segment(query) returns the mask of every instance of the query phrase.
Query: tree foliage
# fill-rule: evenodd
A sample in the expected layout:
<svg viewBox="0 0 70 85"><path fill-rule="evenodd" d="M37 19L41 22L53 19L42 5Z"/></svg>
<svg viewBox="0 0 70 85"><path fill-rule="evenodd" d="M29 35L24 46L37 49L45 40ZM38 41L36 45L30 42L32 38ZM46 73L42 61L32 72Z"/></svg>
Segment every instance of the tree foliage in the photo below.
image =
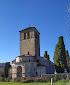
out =
<svg viewBox="0 0 70 85"><path fill-rule="evenodd" d="M54 61L54 63L56 67L56 71L59 73L63 72L66 67L67 69L66 58L65 47L63 39L63 36L60 36L58 39L58 43L56 45L53 59Z"/></svg>
<svg viewBox="0 0 70 85"><path fill-rule="evenodd" d="M44 56L45 59L46 57L49 61L49 54L48 56L47 51L45 51Z"/></svg>
<svg viewBox="0 0 70 85"><path fill-rule="evenodd" d="M66 50L65 53L66 53L66 57L70 56L69 55L68 50Z"/></svg>
<svg viewBox="0 0 70 85"><path fill-rule="evenodd" d="M47 59L50 60L49 55L47 55Z"/></svg>
<svg viewBox="0 0 70 85"><path fill-rule="evenodd" d="M44 56L44 58L47 58L47 51L45 51Z"/></svg>
<svg viewBox="0 0 70 85"><path fill-rule="evenodd" d="M8 77L8 71L10 67L10 62L6 62L5 64L4 71L4 77Z"/></svg>
<svg viewBox="0 0 70 85"><path fill-rule="evenodd" d="M66 49L65 53L66 51L66 57L67 67L67 71L70 72L70 59L68 51Z"/></svg>

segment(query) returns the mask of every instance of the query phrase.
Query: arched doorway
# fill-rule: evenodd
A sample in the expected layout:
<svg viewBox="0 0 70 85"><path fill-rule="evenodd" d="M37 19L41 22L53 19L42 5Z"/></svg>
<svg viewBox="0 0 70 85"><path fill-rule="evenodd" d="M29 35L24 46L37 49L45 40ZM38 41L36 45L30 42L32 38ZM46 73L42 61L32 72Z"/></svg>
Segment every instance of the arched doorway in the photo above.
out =
<svg viewBox="0 0 70 85"><path fill-rule="evenodd" d="M23 67L19 66L17 68L17 77L22 77L22 68Z"/></svg>

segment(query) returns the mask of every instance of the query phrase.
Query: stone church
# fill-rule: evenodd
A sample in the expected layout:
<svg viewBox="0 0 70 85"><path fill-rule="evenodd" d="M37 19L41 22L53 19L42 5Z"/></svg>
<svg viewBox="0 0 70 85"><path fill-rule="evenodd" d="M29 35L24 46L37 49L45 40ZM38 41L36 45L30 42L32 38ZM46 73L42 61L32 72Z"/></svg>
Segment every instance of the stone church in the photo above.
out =
<svg viewBox="0 0 70 85"><path fill-rule="evenodd" d="M12 78L23 77L41 77L42 74L54 74L55 70L55 66L53 62L52 62L46 58L40 56L40 34L36 28L34 27L29 27L27 28L18 32L20 32L20 56L16 57L15 60L12 61L11 73L12 77Z"/></svg>

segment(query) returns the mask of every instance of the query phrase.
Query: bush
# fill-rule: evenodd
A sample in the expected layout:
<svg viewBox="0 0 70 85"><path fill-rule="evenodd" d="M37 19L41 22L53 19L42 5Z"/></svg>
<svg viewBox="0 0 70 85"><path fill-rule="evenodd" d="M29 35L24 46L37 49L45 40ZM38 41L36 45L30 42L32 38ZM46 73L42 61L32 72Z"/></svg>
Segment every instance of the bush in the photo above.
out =
<svg viewBox="0 0 70 85"><path fill-rule="evenodd" d="M4 78L4 82L10 82L12 80L9 78Z"/></svg>
<svg viewBox="0 0 70 85"><path fill-rule="evenodd" d="M0 77L0 82L8 82L12 81L12 79L3 77Z"/></svg>
<svg viewBox="0 0 70 85"><path fill-rule="evenodd" d="M21 77L17 78L16 79L15 77L14 82L21 82Z"/></svg>
<svg viewBox="0 0 70 85"><path fill-rule="evenodd" d="M2 77L0 77L0 82L3 82L4 80L4 78Z"/></svg>

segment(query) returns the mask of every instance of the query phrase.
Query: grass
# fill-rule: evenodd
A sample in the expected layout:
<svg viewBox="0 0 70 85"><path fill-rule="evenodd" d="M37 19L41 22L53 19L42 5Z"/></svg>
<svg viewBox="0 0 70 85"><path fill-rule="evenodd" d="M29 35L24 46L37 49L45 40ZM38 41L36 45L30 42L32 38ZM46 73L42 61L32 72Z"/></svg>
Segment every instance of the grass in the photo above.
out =
<svg viewBox="0 0 70 85"><path fill-rule="evenodd" d="M51 85L51 83L26 83L14 82L0 82L0 85ZM70 82L66 83L56 82L57 83L53 83L53 85L70 85Z"/></svg>

